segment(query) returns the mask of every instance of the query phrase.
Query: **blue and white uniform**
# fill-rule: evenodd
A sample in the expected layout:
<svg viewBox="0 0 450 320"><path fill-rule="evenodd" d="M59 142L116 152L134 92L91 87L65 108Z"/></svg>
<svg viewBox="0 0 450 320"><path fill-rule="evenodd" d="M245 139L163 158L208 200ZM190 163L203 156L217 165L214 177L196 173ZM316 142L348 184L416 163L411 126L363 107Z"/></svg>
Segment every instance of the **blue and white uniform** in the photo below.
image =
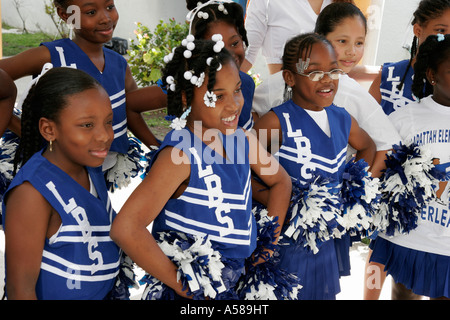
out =
<svg viewBox="0 0 450 320"><path fill-rule="evenodd" d="M256 244L256 229L255 220L251 210L252 201L251 180L251 173L248 157L249 147L248 140L243 130L239 129L232 135L223 135L223 143L226 151L227 159L205 144L187 128L180 130L173 130L168 133L160 149L170 146L183 151L188 157L191 165L191 171L188 186L181 196L174 199L170 199L153 223L152 233L157 237L158 232L175 231L209 238L213 246L217 250L225 257L244 261L254 251Z"/></svg>
<svg viewBox="0 0 450 320"><path fill-rule="evenodd" d="M125 78L127 66L126 60L119 54L107 48L103 48L105 60L105 66L103 71L98 70L86 53L76 44L71 40L67 38L41 44L49 49L51 56L51 62L54 67L71 67L85 71L98 81L105 89L110 97L113 110L113 118L114 140L111 146L110 151L126 154L129 146L127 134L126 100L125 83Z"/></svg>
<svg viewBox="0 0 450 320"><path fill-rule="evenodd" d="M312 173L332 178L339 183L342 181L342 174L345 167L347 147L351 124L351 116L342 108L331 105L323 110L326 114L330 132L328 136L317 124L307 111L297 105L290 99L285 103L272 109L279 119L282 131L282 142L279 150L275 155L292 179L301 182L312 178ZM319 252L315 254L311 251L302 246L280 246L281 267L288 271L297 274L303 287L299 294L299 299L335 299L335 295L340 291L339 281L341 264L337 256L341 251L336 248L336 240L328 240L321 245Z"/></svg>
<svg viewBox="0 0 450 320"><path fill-rule="evenodd" d="M42 151L37 153L21 168L12 182L6 194L12 189L27 181L35 187L61 217L62 223L57 233L45 241L39 277L36 286L36 292L38 299L47 300L97 300L104 299L112 289L119 271L120 257L120 250L109 236L111 224L116 214L112 208L100 168L87 168L91 181L91 189L94 194L85 189L63 171L43 157ZM4 214L3 221L8 213L3 203Z"/></svg>
<svg viewBox="0 0 450 320"><path fill-rule="evenodd" d="M388 116L408 104L416 100L413 95L411 89L413 81L414 71L413 67L410 67L406 75L405 74L409 64L409 60L403 60L395 63L385 63L382 68L380 88L381 96L382 98L381 105L384 111ZM405 78L403 86L401 90L398 90L398 86L401 82L404 76Z"/></svg>
<svg viewBox="0 0 450 320"><path fill-rule="evenodd" d="M239 71L240 76L241 80L241 87L242 93L244 97L244 103L239 119L238 125L246 130L250 130L254 124L252 113L252 108L253 100L255 89L255 85L254 81L251 76L246 73Z"/></svg>
<svg viewBox="0 0 450 320"><path fill-rule="evenodd" d="M370 260L384 264L387 271L396 282L400 282L416 294L431 297L445 297L450 298L450 219L449 196L449 186L448 182L439 188L444 188L439 201L435 201L423 208L416 227L407 234L403 234L390 237L381 233L371 244L373 251ZM450 108L435 102L431 95L418 102L412 103L394 113L392 120L400 134L405 144L415 143L419 146L429 146L433 158L438 158L441 164L450 163Z"/></svg>

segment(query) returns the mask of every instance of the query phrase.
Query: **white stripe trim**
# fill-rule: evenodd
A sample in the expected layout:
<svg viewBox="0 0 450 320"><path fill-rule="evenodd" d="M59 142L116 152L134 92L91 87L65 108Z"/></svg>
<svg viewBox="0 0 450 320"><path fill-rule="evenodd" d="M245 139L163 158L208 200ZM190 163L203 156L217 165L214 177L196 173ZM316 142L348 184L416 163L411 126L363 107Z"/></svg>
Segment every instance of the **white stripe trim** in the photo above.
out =
<svg viewBox="0 0 450 320"><path fill-rule="evenodd" d="M108 270L117 268L120 264L120 257L117 262L106 264L102 264L101 268L95 267L94 269L93 265L84 265L76 264L58 256L45 250L44 249L42 257L47 259L51 261L55 262L69 268L76 270L87 271L91 272L96 269L99 270Z"/></svg>
<svg viewBox="0 0 450 320"><path fill-rule="evenodd" d="M190 219L176 213L166 210L165 211L166 216L181 222L185 224L193 225L197 227L222 233L226 233L242 236L250 236L251 232L250 230L232 229L226 227L222 227L197 221L197 220ZM231 233L228 231L232 230L233 232ZM166 223L168 222L166 219Z"/></svg>
<svg viewBox="0 0 450 320"><path fill-rule="evenodd" d="M118 130L116 129L122 128L122 127L127 125L127 119L126 119L121 122L113 126L113 130Z"/></svg>
<svg viewBox="0 0 450 320"><path fill-rule="evenodd" d="M123 98L123 99L119 101L112 104L112 109L114 109L124 104L125 104L126 100L126 98Z"/></svg>
<svg viewBox="0 0 450 320"><path fill-rule="evenodd" d="M250 237L249 236L248 240L242 239L236 239L224 237L216 236L208 234L208 235L199 231L181 226L173 222L168 221L170 222L166 222L167 226L171 227L182 232L199 236L204 237L208 236L208 239L216 242L240 245L250 245L251 241Z"/></svg>
<svg viewBox="0 0 450 320"><path fill-rule="evenodd" d="M125 95L126 92L124 88L123 90L115 94L110 96L110 100L112 101L124 95Z"/></svg>
<svg viewBox="0 0 450 320"><path fill-rule="evenodd" d="M49 265L45 263L41 263L41 269L62 277L65 278L73 280L89 282L96 282L108 280L113 279L118 275L119 271L118 269L116 272L104 275L87 275L89 276L73 273L67 272L59 269L53 266ZM77 270L75 269L71 268L73 269L71 270Z"/></svg>
<svg viewBox="0 0 450 320"><path fill-rule="evenodd" d="M70 243L79 243L84 241L82 240L86 240L81 236L58 236L54 241L53 243L67 242ZM113 240L108 236L91 236L91 238L96 240L98 242L110 242Z"/></svg>
<svg viewBox="0 0 450 320"><path fill-rule="evenodd" d="M127 128L124 128L123 130L119 132L114 134L114 139L115 139L127 133Z"/></svg>

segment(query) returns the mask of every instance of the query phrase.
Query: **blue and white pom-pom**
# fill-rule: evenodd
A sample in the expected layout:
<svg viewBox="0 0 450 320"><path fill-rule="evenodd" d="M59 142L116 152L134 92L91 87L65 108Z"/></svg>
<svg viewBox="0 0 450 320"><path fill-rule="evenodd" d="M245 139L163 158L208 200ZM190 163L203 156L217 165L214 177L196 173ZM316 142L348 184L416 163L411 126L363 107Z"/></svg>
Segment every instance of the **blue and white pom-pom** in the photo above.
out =
<svg viewBox="0 0 450 320"><path fill-rule="evenodd" d="M342 226L342 218L340 214L340 200L339 189L337 183L321 176L317 176L312 178L304 183L293 180L291 203L288 213L289 220L285 224L286 228L283 234L282 244L294 244L304 246L311 250L316 254L319 250L322 243L334 238L340 238L345 231Z"/></svg>
<svg viewBox="0 0 450 320"><path fill-rule="evenodd" d="M109 191L113 192L118 189L126 187L131 183L131 179L137 176L145 170L148 163L145 158L145 154L142 147L142 143L138 139L133 137L128 137L129 145L128 154L119 154L118 152L116 162L113 167L107 170L106 177L107 186Z"/></svg>
<svg viewBox="0 0 450 320"><path fill-rule="evenodd" d="M17 148L19 144L20 138L16 135L10 131L6 131L3 136L0 140L0 216L1 218L3 196L10 184L13 178L14 165L13 163ZM0 225L2 223L0 218Z"/></svg>
<svg viewBox="0 0 450 320"><path fill-rule="evenodd" d="M380 190L382 194L379 213L376 218L375 225L378 226L379 230L389 236L408 233L417 227L417 221L423 207L437 198L436 194L442 174L434 166L431 151L425 146L420 147L415 144L406 145L402 144L394 146L392 151L387 154L386 169L381 179Z"/></svg>
<svg viewBox="0 0 450 320"><path fill-rule="evenodd" d="M372 177L367 163L362 159L356 162L351 160L346 165L344 170L341 194L343 225L348 233L358 233L365 236L370 236L375 233L374 219L378 211L380 203L381 193L379 189L379 179Z"/></svg>
<svg viewBox="0 0 450 320"><path fill-rule="evenodd" d="M158 244L162 250L174 263L178 268L178 280L183 285L183 289L188 289L188 294L195 300L203 300L208 299L225 300L238 299L234 287L244 270L244 266L237 266L234 260L222 257L220 253L213 248L210 241L206 238L175 232L159 233ZM154 300L177 299L177 294L172 289L150 275L146 275L142 281L147 283L142 299L147 300Z"/></svg>
<svg viewBox="0 0 450 320"><path fill-rule="evenodd" d="M123 251L121 254L121 261L120 265L119 274L117 275L115 284L108 296L108 300L130 300L130 288L138 289L139 285L136 279L134 271L134 263Z"/></svg>
<svg viewBox="0 0 450 320"><path fill-rule="evenodd" d="M279 226L278 217L270 217L264 206L256 205L252 210L256 220L258 229L257 232L257 248L254 252L251 258L246 261L246 272L239 281L237 288L240 300L297 300L298 296L298 292L301 288L298 277L285 271L277 264L277 260L274 256L270 257L266 250L275 250L276 246L274 243L277 235L276 230ZM254 262L259 260L261 258L266 261L255 265Z"/></svg>

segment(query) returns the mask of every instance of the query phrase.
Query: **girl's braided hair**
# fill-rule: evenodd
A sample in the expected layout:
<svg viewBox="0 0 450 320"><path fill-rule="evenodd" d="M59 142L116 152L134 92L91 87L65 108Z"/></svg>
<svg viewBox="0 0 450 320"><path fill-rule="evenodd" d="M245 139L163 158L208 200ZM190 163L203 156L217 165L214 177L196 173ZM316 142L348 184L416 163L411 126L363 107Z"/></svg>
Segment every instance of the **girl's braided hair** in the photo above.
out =
<svg viewBox="0 0 450 320"><path fill-rule="evenodd" d="M247 34L244 23L244 15L242 6L236 2L230 3L226 2L222 3L226 11L219 10L219 1L214 3L201 8L199 11L207 14L207 19L199 17L198 13L194 16L191 22L191 32L195 37L197 39L203 39L205 35L208 31L211 23L222 21L234 26L235 26L245 45L248 46L248 41ZM187 9L190 10L197 8L199 2L204 3L209 2L205 0L200 1L196 0L187 0Z"/></svg>
<svg viewBox="0 0 450 320"><path fill-rule="evenodd" d="M414 77L412 87L412 91L415 96L420 99L433 93L433 86L428 82L427 75L427 70L430 69L437 73L440 64L450 58L450 35L430 35L421 45L418 52L414 66Z"/></svg>
<svg viewBox="0 0 450 320"><path fill-rule="evenodd" d="M214 51L215 41L209 40L193 40L195 47L192 51L192 55L189 59L184 56L184 52L187 50L185 46L181 45L174 50L172 59L166 65L162 71L163 76L162 78L163 86L168 88L167 92L168 100L168 114L173 116L180 117L184 111L182 107L190 106L193 99L195 84L185 78L185 73L190 71L194 76L201 77L202 72L208 80L207 87L208 91L212 91L216 81L216 75L217 71L221 66L230 63L235 63L230 53L224 48L218 53ZM172 77L175 85L174 91L168 87L172 86L168 82L168 77ZM183 106L182 95L184 91L187 105Z"/></svg>
<svg viewBox="0 0 450 320"><path fill-rule="evenodd" d="M422 0L413 15L412 25L418 24L421 26L425 26L430 20L435 19L443 15L446 10L450 8L450 0ZM417 54L418 48L418 38L414 35L413 39L410 52L410 58L408 66L402 78L400 83L397 88L400 92L402 90L408 71L412 67L412 63Z"/></svg>
<svg viewBox="0 0 450 320"><path fill-rule="evenodd" d="M322 42L330 46L334 53L334 49L329 41L322 35L315 33L306 33L294 37L287 42L284 49L282 60L282 70L289 70L296 73L296 65L301 58L304 62L308 57L309 59L312 49L313 45L316 43Z"/></svg>
<svg viewBox="0 0 450 320"><path fill-rule="evenodd" d="M60 111L66 107L68 97L89 89L93 89L102 88L100 84L93 78L83 71L71 68L62 67L52 69L45 73L36 84L32 86L22 106L21 129L21 138L14 160L14 172L16 172L19 165L24 165L31 157L35 153L45 147L47 143L41 135L39 128L39 121L43 117L58 123Z"/></svg>

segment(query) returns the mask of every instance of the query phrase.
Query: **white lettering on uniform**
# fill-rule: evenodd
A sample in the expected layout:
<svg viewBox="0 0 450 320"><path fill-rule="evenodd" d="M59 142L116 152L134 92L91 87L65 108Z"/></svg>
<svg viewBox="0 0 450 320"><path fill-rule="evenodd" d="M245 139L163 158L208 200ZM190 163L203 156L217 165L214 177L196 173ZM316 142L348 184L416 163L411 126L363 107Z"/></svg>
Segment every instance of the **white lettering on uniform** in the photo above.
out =
<svg viewBox="0 0 450 320"><path fill-rule="evenodd" d="M88 252L89 258L93 261L97 260L98 264L93 264L93 268L90 274L93 274L99 270L103 264L103 258L101 252L93 250L98 247L98 243L96 239L92 238L92 232L91 228L85 209L77 205L74 198L69 199L67 204L62 198L53 182L50 182L45 185L53 194L58 201L62 206L64 210L67 214L71 214L72 216L77 222L81 228L83 243L88 242Z"/></svg>
<svg viewBox="0 0 450 320"><path fill-rule="evenodd" d="M227 225L227 229L221 229L219 232L222 237L228 235L234 229L234 225L233 221L230 217L222 215L222 211L225 215L231 211L229 204L223 202L224 198L222 189L221 178L217 175L213 173L212 166L208 165L204 170L201 164L201 160L197 152L194 148L189 148L190 152L195 158L198 166L199 178L203 178L207 188L208 200L208 204L209 208L216 207L215 214L218 222Z"/></svg>
<svg viewBox="0 0 450 320"><path fill-rule="evenodd" d="M296 144L297 162L303 164L301 171L301 175L306 179L312 178L312 172L316 169L315 165L311 161L312 157L311 146L310 140L306 137L303 136L301 129L297 129L294 133L290 120L290 116L289 113L283 113L286 122L287 128L287 135L289 138L293 138Z"/></svg>

